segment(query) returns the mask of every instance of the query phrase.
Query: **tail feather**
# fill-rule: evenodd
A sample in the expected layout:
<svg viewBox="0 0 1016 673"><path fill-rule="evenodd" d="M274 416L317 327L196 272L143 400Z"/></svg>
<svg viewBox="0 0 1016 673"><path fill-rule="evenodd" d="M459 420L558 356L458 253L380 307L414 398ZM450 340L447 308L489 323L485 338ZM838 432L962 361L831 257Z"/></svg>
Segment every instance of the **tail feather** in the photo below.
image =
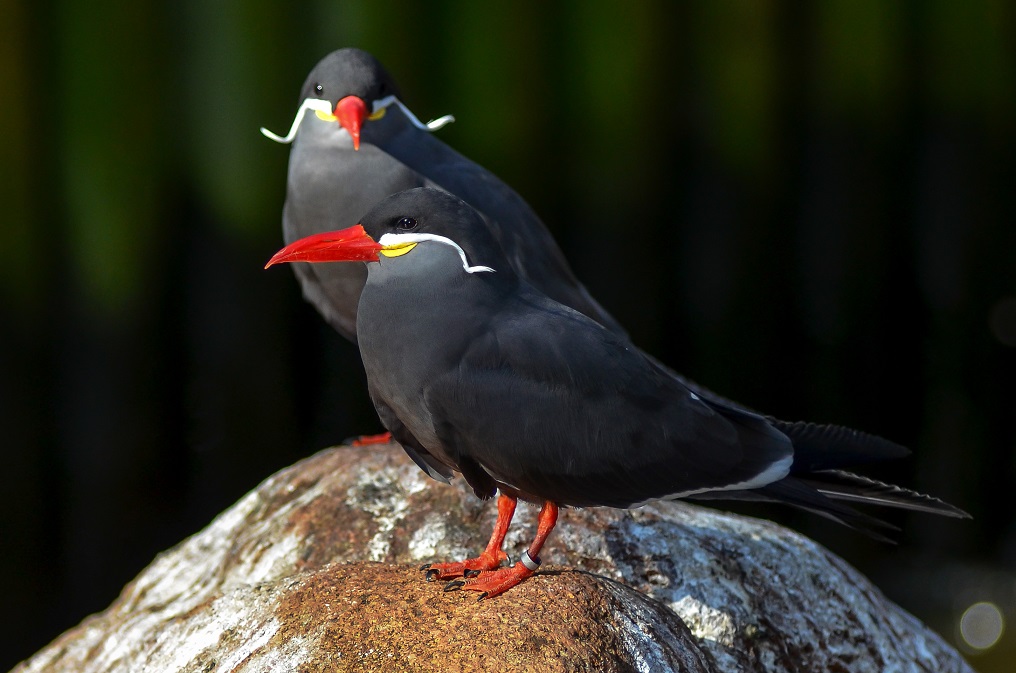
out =
<svg viewBox="0 0 1016 673"><path fill-rule="evenodd" d="M935 497L852 473L839 470L823 470L811 474L799 476L800 481L831 499L898 508L958 518L970 518L969 514Z"/></svg>
<svg viewBox="0 0 1016 673"><path fill-rule="evenodd" d="M899 530L896 526L836 501L807 483L795 477L788 477L768 485L755 491L767 499L785 503L824 517L863 533L879 541L895 544L896 540L889 536Z"/></svg>
<svg viewBox="0 0 1016 673"><path fill-rule="evenodd" d="M791 474L801 476L822 470L836 469L866 463L901 458L910 454L909 450L900 445L877 436L840 426L802 422L790 422L767 418L770 422L793 442L795 456Z"/></svg>
<svg viewBox="0 0 1016 673"><path fill-rule="evenodd" d="M787 422L768 416L761 416L707 391L698 394L721 413L735 419L746 416L765 421L788 438L793 446L793 462L788 476L759 488L741 491L720 491L695 494L691 499L704 500L732 499L781 502L825 517L881 541L895 543L890 535L898 530L895 526L843 503L883 506L959 518L970 518L969 514L939 499L901 487L844 471L845 467L906 457L910 452L907 448L883 438L842 426L804 422ZM688 386L695 391L694 384L687 382Z"/></svg>

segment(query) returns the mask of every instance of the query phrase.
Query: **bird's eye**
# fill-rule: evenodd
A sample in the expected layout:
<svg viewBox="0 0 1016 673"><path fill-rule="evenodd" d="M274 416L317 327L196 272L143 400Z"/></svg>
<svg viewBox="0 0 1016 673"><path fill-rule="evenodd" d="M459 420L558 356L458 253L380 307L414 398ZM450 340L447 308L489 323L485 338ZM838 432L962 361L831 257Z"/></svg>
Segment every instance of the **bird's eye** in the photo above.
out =
<svg viewBox="0 0 1016 673"><path fill-rule="evenodd" d="M314 85L314 92L319 95L323 93L323 86L319 83Z"/></svg>
<svg viewBox="0 0 1016 673"><path fill-rule="evenodd" d="M408 231L413 229L417 227L417 222L414 218L408 217L402 217L397 221L396 226L399 230Z"/></svg>

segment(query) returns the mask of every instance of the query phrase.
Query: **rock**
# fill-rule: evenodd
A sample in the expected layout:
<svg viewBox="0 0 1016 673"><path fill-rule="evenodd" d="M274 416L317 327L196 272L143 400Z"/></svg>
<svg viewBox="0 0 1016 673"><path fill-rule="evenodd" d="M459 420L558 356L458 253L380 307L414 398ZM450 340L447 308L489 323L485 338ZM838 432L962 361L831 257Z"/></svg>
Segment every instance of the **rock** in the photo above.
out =
<svg viewBox="0 0 1016 673"><path fill-rule="evenodd" d="M472 556L484 547L496 514L494 505L477 501L463 485L447 486L430 480L395 446L329 449L276 474L194 536L156 558L105 612L91 617L15 668L15 672L197 671L204 673L235 671L677 671L700 672L769 671L934 672L972 671L958 654L912 616L893 604L854 569L807 538L773 524L676 503L662 503L635 510L566 510L542 555L547 563L537 576L496 599L477 601L474 593L442 593L440 583L424 583L419 563ZM534 531L536 508L521 504L507 544L514 558L524 549Z"/></svg>

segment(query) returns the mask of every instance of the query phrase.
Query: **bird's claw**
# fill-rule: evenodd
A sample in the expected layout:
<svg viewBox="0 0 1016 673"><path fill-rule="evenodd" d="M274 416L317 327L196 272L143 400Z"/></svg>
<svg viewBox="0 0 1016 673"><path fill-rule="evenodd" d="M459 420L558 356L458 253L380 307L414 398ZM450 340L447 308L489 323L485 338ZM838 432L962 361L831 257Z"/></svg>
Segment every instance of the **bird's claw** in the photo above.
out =
<svg viewBox="0 0 1016 673"><path fill-rule="evenodd" d="M446 592L456 591L462 588L466 583L461 580L454 580L449 582L444 586L443 591Z"/></svg>
<svg viewBox="0 0 1016 673"><path fill-rule="evenodd" d="M482 554L478 557L459 562L429 563L420 567L420 571L426 571L425 579L430 582L434 579L449 580L461 577L468 578L476 578L481 572L495 570L501 567L502 559L506 558L505 553L501 552L497 555L486 553Z"/></svg>

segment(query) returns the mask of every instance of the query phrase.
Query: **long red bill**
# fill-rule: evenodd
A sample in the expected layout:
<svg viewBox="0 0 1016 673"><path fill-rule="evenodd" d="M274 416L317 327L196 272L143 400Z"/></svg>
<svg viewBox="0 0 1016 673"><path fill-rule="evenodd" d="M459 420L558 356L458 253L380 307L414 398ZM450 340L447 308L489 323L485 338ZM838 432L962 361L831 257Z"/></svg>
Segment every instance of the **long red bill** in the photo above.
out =
<svg viewBox="0 0 1016 673"><path fill-rule="evenodd" d="M334 115L338 120L342 127L348 131L353 141L354 150L358 150L362 125L364 120L367 116L367 105L359 96L349 95L339 100L335 108Z"/></svg>
<svg viewBox="0 0 1016 673"><path fill-rule="evenodd" d="M383 247L369 236L360 224L342 230L311 235L286 246L275 254L264 267L267 268L275 264L287 262L307 262L378 261L378 252Z"/></svg>

